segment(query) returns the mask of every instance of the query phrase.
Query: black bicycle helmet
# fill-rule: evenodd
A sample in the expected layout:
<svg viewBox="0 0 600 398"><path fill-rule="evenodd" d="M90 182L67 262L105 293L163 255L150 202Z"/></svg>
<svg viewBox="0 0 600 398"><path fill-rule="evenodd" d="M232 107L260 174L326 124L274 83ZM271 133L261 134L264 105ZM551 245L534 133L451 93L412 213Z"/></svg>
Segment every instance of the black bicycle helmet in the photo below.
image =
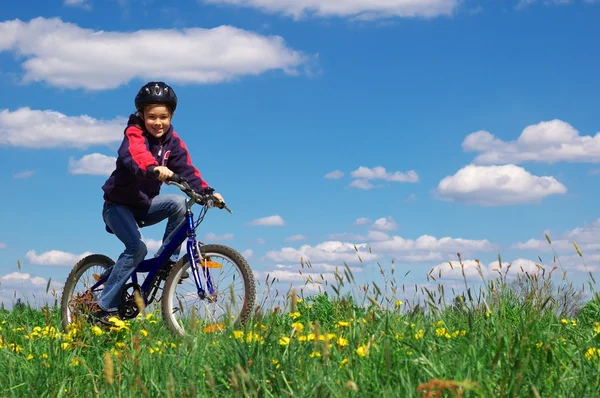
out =
<svg viewBox="0 0 600 398"><path fill-rule="evenodd" d="M174 112L177 106L177 97L174 91L170 86L163 82L149 82L140 88L135 98L135 105L137 110L141 111L144 105L151 104L165 104Z"/></svg>

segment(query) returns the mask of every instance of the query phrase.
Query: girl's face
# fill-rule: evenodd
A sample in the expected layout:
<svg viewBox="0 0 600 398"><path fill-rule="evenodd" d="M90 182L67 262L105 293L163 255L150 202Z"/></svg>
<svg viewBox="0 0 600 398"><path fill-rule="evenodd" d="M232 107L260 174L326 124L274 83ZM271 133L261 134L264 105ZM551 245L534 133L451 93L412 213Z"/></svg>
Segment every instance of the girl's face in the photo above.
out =
<svg viewBox="0 0 600 398"><path fill-rule="evenodd" d="M145 107L143 112L141 112L141 116L144 122L146 128L151 135L157 138L161 138L170 127L172 115L169 109L163 105L149 105Z"/></svg>

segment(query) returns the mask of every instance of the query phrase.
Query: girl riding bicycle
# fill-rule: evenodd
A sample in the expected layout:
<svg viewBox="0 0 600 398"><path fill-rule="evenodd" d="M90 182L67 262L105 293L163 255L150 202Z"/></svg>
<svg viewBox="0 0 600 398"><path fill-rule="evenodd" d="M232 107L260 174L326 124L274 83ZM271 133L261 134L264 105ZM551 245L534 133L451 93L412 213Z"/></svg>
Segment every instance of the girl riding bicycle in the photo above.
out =
<svg viewBox="0 0 600 398"><path fill-rule="evenodd" d="M176 173L183 177L196 192L201 193L211 189L192 162L187 147L175 132L171 123L174 112L177 106L177 97L173 89L163 82L149 82L140 88L134 101L138 113L130 115L118 153L115 169L102 187L105 199L102 215L108 232L115 234L125 247L115 264L101 294L94 317L98 322L109 325L108 319L113 316L118 317L118 310L124 286L136 267L147 255L147 248L142 239L140 228L168 219L162 242L167 242L172 231L185 219L186 199L182 195L168 194L160 194L161 184ZM171 256L171 265L178 260L180 247ZM224 203L223 197L217 193L212 194Z"/></svg>

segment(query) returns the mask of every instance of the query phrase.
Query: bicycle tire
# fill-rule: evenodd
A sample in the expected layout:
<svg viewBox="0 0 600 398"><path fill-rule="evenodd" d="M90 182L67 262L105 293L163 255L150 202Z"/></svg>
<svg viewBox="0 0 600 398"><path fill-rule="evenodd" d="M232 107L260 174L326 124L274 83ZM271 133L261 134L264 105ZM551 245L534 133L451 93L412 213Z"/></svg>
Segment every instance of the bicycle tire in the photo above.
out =
<svg viewBox="0 0 600 398"><path fill-rule="evenodd" d="M61 303L61 322L63 330L66 332L68 331L68 325L71 323L69 319L69 310L68 305L73 293L73 291L78 281L84 272L93 266L102 266L107 269L116 263L110 258L101 254L92 254L81 259L73 268L70 272L67 278L62 292Z"/></svg>
<svg viewBox="0 0 600 398"><path fill-rule="evenodd" d="M245 294L244 301L240 313L232 323L240 322L238 323L245 324L254 308L254 304L256 299L256 288L251 269L246 259L236 250L228 246L216 244L208 244L201 246L202 255L210 257L212 255L224 257L232 261L243 278ZM174 297L174 291L177 286L184 267L189 268L190 266L189 256L187 253L171 270L165 283L161 301L161 306L163 319L171 332L175 334L182 335L186 334L176 321L172 316L172 301Z"/></svg>

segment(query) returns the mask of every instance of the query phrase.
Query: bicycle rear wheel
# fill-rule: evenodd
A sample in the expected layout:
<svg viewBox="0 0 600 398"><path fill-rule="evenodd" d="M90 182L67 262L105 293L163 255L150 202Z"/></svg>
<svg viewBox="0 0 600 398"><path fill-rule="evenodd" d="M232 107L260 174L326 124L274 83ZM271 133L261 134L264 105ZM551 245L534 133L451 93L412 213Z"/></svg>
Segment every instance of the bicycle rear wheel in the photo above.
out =
<svg viewBox="0 0 600 398"><path fill-rule="evenodd" d="M223 245L209 244L201 247L202 256L208 261L204 264L208 269L215 292L213 297L203 298L199 297L194 279L190 267L191 263L187 254L173 267L165 284L161 302L162 314L167 325L173 333L181 335L188 335L198 331L214 331L223 329L229 324L239 323L244 324L250 315L255 303L255 285L253 275L249 265L242 255L234 249ZM203 288L208 292L204 272L204 268L200 267L199 271ZM189 278L181 279L182 273L188 269Z"/></svg>
<svg viewBox="0 0 600 398"><path fill-rule="evenodd" d="M110 267L114 265L114 261L105 255L97 254L92 254L80 260L72 269L66 280L61 299L61 321L64 332L67 332L69 324L74 323L79 317L82 321L88 318L90 312L99 298L104 286L102 284L92 291L91 288Z"/></svg>

